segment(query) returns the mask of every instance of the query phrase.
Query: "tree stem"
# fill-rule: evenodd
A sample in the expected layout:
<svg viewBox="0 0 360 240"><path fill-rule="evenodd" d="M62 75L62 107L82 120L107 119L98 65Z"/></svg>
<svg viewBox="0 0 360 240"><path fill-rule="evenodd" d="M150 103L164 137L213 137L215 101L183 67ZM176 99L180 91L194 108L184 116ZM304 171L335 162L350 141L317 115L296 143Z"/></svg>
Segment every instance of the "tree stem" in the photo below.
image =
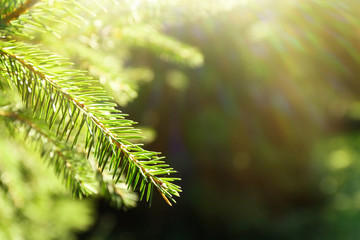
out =
<svg viewBox="0 0 360 240"><path fill-rule="evenodd" d="M22 14L25 12L34 5L41 0L26 0L20 7L9 13L5 15L5 16L2 20L6 25L10 23L9 22L16 19Z"/></svg>

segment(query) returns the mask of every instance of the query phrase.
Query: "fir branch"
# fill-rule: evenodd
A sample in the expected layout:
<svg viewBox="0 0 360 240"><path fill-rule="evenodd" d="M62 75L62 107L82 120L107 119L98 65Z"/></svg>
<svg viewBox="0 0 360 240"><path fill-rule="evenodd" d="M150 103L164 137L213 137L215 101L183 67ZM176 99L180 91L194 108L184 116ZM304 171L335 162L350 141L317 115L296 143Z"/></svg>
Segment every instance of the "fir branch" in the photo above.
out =
<svg viewBox="0 0 360 240"><path fill-rule="evenodd" d="M92 147L96 148L94 154L98 161L98 167L103 171L106 167L113 172L113 176L118 182L122 173L126 173L126 184L135 188L140 183L141 199L146 193L146 200L151 202L152 190L154 185L168 204L171 205L169 199L175 202L171 195L179 196L180 188L171 182L179 179L163 177L176 172L162 161L162 157L158 157L158 153L144 150L139 145L130 143L127 139L138 138L138 131L132 127L133 122L125 119L123 114L118 111L97 81L91 79L76 71L68 69L59 69L59 65L65 65L56 56L50 55L35 48L18 43L4 42L0 48L0 61L7 70L10 78L12 78L26 105L32 106L34 112L39 109L40 115L44 115L51 128L57 115L62 116L57 131L63 126L62 134L60 134L60 140L65 134L68 138L73 137L73 144L76 144L80 132L85 122L87 127L87 134L85 148L89 157ZM76 124L79 126L76 134L71 134ZM24 55L19 55L20 51ZM18 74L10 74L13 72Z"/></svg>
<svg viewBox="0 0 360 240"><path fill-rule="evenodd" d="M137 194L130 190L129 190L127 185L122 181L116 184L112 178L110 173L106 171L101 172L101 169L97 168L96 167L97 174L96 172L96 176L98 179L100 184L99 185L99 195L103 196L110 200L111 205L112 204L116 207L122 207L125 209L133 207L135 207L138 200L138 198Z"/></svg>
<svg viewBox="0 0 360 240"><path fill-rule="evenodd" d="M25 127L27 135L24 137L28 137L28 136L32 130L35 134L31 135L34 140L41 143L41 151L43 156L47 151L48 158L52 158L56 161L52 164L57 165L56 160L60 160L62 168L56 167L54 169L58 175L62 170L64 176L63 177L66 182L66 185L70 188L74 195L80 198L85 197L91 194L94 190L88 187L84 184L84 180L85 175L78 174L76 168L73 164L74 161L70 161L70 159L65 156L66 150L62 149L59 145L59 143L52 139L49 135L42 131L40 127L33 122L16 112L10 111L0 110L0 117L5 118L9 118L12 122L12 126L15 122ZM51 156L52 155L56 155L57 157ZM14 130L13 128L8 130ZM84 165L81 166L84 167Z"/></svg>
<svg viewBox="0 0 360 240"><path fill-rule="evenodd" d="M4 24L8 25L10 22L11 21L17 19L20 15L24 13L38 2L41 0L26 0L21 6L11 12L10 12L4 16L1 20Z"/></svg>
<svg viewBox="0 0 360 240"><path fill-rule="evenodd" d="M66 143L57 141L51 134L44 131L45 128L37 121L30 119L23 114L15 111L4 110L0 110L0 117L10 120L12 122L7 124L9 131L20 130L19 128L23 126L25 133L25 138L31 137L40 147L40 151L49 159L49 163L54 165L55 172L58 176L62 171L64 181L66 182L66 186L72 191L73 195L80 198L98 194L109 199L111 204L112 204L119 208L121 207L125 208L134 207L136 204L137 196L133 192L129 191L123 181L117 184L111 179L110 174L106 171L101 172L101 171L98 167L92 168L87 160L86 161L85 153L81 152L74 148L70 148ZM19 126L15 127L16 122ZM95 181L97 177L99 181Z"/></svg>
<svg viewBox="0 0 360 240"><path fill-rule="evenodd" d="M121 41L133 46L146 49L151 51L158 55L161 59L167 61L187 65L193 67L198 67L202 65L204 60L202 55L200 51L193 47L179 41L172 37L166 35L152 26L145 24L137 24L137 25L126 27L121 28ZM115 30L114 35L118 35Z"/></svg>

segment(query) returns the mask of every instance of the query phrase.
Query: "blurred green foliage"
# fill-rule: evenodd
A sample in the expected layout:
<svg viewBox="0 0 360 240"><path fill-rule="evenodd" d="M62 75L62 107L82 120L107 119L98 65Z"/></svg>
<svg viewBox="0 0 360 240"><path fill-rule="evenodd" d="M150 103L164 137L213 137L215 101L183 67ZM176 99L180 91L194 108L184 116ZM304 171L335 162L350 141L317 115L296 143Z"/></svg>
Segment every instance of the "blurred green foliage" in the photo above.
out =
<svg viewBox="0 0 360 240"><path fill-rule="evenodd" d="M1 131L0 144L1 157L0 166L0 230L0 239L27 239L31 240L60 239L76 239L76 232L85 231L94 221L94 202L87 200L82 201L71 199L70 195L61 182L47 167L44 163L38 159L38 154L33 152L32 148L28 146L24 148L18 147L23 143L21 138L9 140L8 135Z"/></svg>

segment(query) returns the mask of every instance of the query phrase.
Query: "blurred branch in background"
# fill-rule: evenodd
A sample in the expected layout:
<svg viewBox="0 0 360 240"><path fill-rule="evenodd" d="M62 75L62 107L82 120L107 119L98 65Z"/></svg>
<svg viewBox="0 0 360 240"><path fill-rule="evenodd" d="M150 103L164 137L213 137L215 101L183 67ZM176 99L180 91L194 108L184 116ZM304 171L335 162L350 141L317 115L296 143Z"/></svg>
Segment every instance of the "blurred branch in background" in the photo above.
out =
<svg viewBox="0 0 360 240"><path fill-rule="evenodd" d="M94 207L94 203L86 200L81 201L71 199L63 185L47 168L42 162L38 160L38 154L36 154L29 148L24 149L22 139L10 140L2 131L0 141L0 149L2 153L0 164L0 202L1 206L0 215L1 219L0 228L0 239L22 239L25 235L27 239L76 239L75 232L86 230L93 223Z"/></svg>

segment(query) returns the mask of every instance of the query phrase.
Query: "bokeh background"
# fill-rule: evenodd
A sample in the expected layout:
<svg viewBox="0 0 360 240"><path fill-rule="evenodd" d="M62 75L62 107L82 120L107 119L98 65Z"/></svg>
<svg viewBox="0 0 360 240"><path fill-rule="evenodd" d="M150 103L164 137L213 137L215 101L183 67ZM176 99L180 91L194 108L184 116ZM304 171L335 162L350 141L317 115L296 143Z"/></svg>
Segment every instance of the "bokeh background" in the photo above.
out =
<svg viewBox="0 0 360 240"><path fill-rule="evenodd" d="M360 38L359 1L321 0L240 0L221 3L214 1L199 1L204 5L195 7L188 1L177 1L173 4L157 5L156 11L150 13L148 8L141 12L143 0L123 14L130 14L132 20L120 18L119 12L111 11L77 31L67 27L62 30L64 48L59 49L53 37L39 38L54 50L70 57L78 66L86 69L101 80L130 118L138 122L148 136L147 148L162 152L171 166L178 170L183 192L176 205L169 207L156 193L151 207L141 201L137 208L124 211L113 209L104 199L91 202L93 221L77 234L79 239L122 239L126 240L137 239L318 239L360 239ZM150 26L154 26L168 38L152 37L157 34ZM123 20L131 27L125 29ZM119 71L125 75L114 77Z"/></svg>
<svg viewBox="0 0 360 240"><path fill-rule="evenodd" d="M137 209L117 213L101 204L99 208L100 217L96 226L89 234L99 231L107 232L110 239L277 239L358 239L360 235L360 135L359 73L360 67L359 22L355 14L360 8L359 1L239 1L229 10L178 25L164 24L163 31L180 40L198 48L204 57L203 65L192 68L185 67L163 61L149 51L134 48L128 64L151 67L154 74L153 80L140 86L137 98L125 107L124 111L141 124L155 129L156 137L149 147L163 152L172 166L179 171L183 194L176 205L169 209L158 196L151 208L142 203ZM104 225L114 224L105 230Z"/></svg>

